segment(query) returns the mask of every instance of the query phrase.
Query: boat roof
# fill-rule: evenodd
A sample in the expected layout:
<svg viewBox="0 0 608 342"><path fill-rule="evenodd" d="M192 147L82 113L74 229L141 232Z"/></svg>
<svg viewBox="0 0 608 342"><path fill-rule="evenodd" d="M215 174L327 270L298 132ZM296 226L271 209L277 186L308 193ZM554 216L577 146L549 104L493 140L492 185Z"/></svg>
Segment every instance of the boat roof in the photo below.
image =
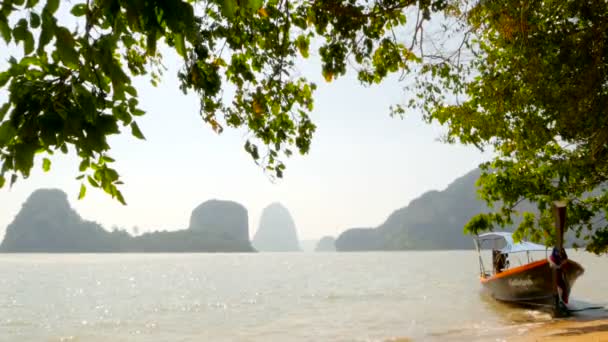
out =
<svg viewBox="0 0 608 342"><path fill-rule="evenodd" d="M516 244L513 238L512 233L508 232L491 232L482 234L477 237L478 240L492 240L501 239L505 241L505 247L499 250L502 253L510 253L532 251L546 251L547 247L546 246L522 240Z"/></svg>

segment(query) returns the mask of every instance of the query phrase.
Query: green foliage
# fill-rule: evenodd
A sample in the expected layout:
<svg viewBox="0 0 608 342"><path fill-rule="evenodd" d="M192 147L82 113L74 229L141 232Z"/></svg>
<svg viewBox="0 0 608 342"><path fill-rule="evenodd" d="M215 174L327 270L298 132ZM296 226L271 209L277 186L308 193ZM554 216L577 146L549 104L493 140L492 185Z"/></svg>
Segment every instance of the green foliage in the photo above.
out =
<svg viewBox="0 0 608 342"><path fill-rule="evenodd" d="M0 6L0 35L5 43L20 46L20 56L5 56L10 65L0 72L0 87L8 90L9 100L0 106L0 186L29 176L37 154L74 151L81 160L77 178L125 203L118 186L122 183L109 155L108 136L130 129L134 138L145 139L135 119L144 114L131 78L147 77L153 85L159 83L163 68L158 46L166 45L180 56L184 63L178 75L181 90L199 95L201 118L218 134L226 127L247 129L250 135L244 147L254 161L281 178L286 167L282 161L294 152L308 153L316 126L310 119L316 84L293 75L296 60L309 57L312 41L318 42L323 76L328 83L346 73L348 64L356 67L360 81L367 85L378 83L391 73L417 71L415 98L408 105L423 111L426 120L447 125L445 140L494 149L496 157L484 166L479 182L481 198L499 210L476 218L465 229L474 232L511 224L515 215L523 217L515 236L550 242L552 238L550 205L554 200L567 200L570 229L587 241L587 249L598 253L608 251L608 226L604 217L608 209L607 177L608 139L607 99L608 5L605 1L482 1L474 3L439 0L432 1L272 0L211 0L196 2L189 0L98 0L79 2L3 0ZM446 16L446 37L463 37L457 51L423 52L423 40L422 23L441 10ZM407 9L418 9L412 37L402 34ZM69 28L56 14L63 4L77 26ZM519 213L516 205L525 199L535 204L537 212ZM222 90L229 85L235 89L234 98L224 99ZM403 114L406 108L397 105L394 113Z"/></svg>
<svg viewBox="0 0 608 342"><path fill-rule="evenodd" d="M608 210L608 193L605 185L608 178L608 116L606 116L608 72L608 4L604 1L570 1L482 1L466 11L459 27L463 42L461 51L426 63L421 68L417 81L419 99L411 102L412 106L423 110L427 121L436 121L447 126L446 140L495 150L495 158L482 166L483 172L479 180L481 198L491 204L497 204L498 212L474 217L465 228L472 233L503 226L510 223L512 216L523 216L514 237L551 243L554 237L551 204L557 200L566 200L568 204L567 224L576 236L585 239L587 250L597 253L608 252L606 214ZM537 206L535 211L519 212L516 206L525 199Z"/></svg>
<svg viewBox="0 0 608 342"><path fill-rule="evenodd" d="M22 56L2 56L9 60L9 67L0 71L0 87L8 89L9 99L0 109L0 178L28 178L37 154L74 151L81 160L78 179L86 178L91 186L98 187L123 203L118 174L107 157L110 150L108 136L121 133L129 126L133 137L144 139L144 134L134 120L145 113L140 106L136 89L132 85L133 76L147 77L154 86L159 83L163 67L158 47L163 44L174 50L184 61L178 75L181 90L198 94L200 101L200 116L216 132L221 133L225 127L244 128L251 132L245 148L255 161L280 178L286 168L282 160L291 155L294 147L303 154L310 150L312 136L316 127L310 119L316 85L303 78L293 77L296 58L309 56L310 43L314 38L321 43L322 74L330 81L344 74L349 56L359 65L361 82L369 84L378 82L389 73L406 68L407 62L415 59L413 53L397 40L394 29L406 22L405 9L418 5L428 19L430 11L443 7L444 0L413 2L392 0L368 3L345 0L296 1L280 0L210 0L197 2L189 0L148 1L100 0L73 2L55 0L35 1L4 0L0 4L0 34L5 43L20 45L23 51ZM222 91L230 83L236 90L233 99L224 99ZM60 7L65 7L68 18L57 16ZM77 26L71 27L64 22L76 22Z"/></svg>
<svg viewBox="0 0 608 342"><path fill-rule="evenodd" d="M46 173L47 172L50 170L51 163L49 159L48 158L44 158L43 161L43 169Z"/></svg>
<svg viewBox="0 0 608 342"><path fill-rule="evenodd" d="M84 197L86 193L86 186L83 184L82 183L80 189L78 199L80 199L84 198Z"/></svg>

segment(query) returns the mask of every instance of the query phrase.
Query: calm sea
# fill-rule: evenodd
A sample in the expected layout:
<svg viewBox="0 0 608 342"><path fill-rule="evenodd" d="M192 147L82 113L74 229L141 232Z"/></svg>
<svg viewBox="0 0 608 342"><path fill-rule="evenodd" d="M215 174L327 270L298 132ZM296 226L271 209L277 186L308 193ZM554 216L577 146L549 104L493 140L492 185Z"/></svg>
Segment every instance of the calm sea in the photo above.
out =
<svg viewBox="0 0 608 342"><path fill-rule="evenodd" d="M530 328L551 318L540 311L510 307L497 303L482 293L478 278L477 255L471 251L364 253L201 254L0 254L0 341L383 341L395 338L411 338L419 340L488 340L525 333ZM574 303L579 306L605 304L608 300L608 258L570 251L570 257L582 263L586 270L573 289Z"/></svg>

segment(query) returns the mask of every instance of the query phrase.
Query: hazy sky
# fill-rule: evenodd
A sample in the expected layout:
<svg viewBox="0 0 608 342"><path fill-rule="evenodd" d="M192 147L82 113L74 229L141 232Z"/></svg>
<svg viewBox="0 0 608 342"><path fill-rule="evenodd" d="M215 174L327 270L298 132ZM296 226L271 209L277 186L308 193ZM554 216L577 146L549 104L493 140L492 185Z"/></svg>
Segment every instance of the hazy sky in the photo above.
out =
<svg viewBox="0 0 608 342"><path fill-rule="evenodd" d="M296 223L300 239L318 238L324 235L336 235L350 227L372 227L381 224L393 210L402 207L428 190L445 188L449 183L489 158L474 148L443 144L436 140L444 129L423 123L419 114L413 113L403 120L389 117L389 105L404 101L403 85L394 78L379 86L368 88L360 86L353 74L328 84L321 80L319 64L312 58L297 67L303 75L312 76L319 87L315 95L315 108L312 116L317 128L310 152L307 156L296 155L286 161L287 169L283 179L272 182L268 174L255 164L243 148L246 132L227 129L219 136L198 116L198 98L194 95L184 96L179 89L175 74L181 64L172 54L167 54L165 64L169 69L157 89L140 79L137 83L141 104L147 115L137 120L148 141L140 141L132 137L128 128L125 134L111 138L111 156L117 160L116 166L126 184L121 188L129 206L123 206L100 190L89 188L84 200L77 200L80 183L75 178L78 174L78 162L75 157L56 153L49 173L42 172L40 159L30 178L21 180L11 188L0 189L0 238L31 192L39 188L60 188L67 192L70 202L83 218L96 221L108 228L114 225L129 228L137 224L141 231L187 228L192 208L209 199L225 199L240 202L249 210L250 236L254 235L263 208L273 202L281 202L289 209ZM0 67L9 57L2 52ZM0 92L2 103L6 98L6 92Z"/></svg>

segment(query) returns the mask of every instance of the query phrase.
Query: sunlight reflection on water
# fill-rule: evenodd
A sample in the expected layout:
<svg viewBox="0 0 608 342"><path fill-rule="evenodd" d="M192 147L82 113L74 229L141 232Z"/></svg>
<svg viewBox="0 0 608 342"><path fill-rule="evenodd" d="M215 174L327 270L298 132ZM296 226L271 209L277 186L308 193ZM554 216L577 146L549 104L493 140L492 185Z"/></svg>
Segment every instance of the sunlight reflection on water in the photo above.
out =
<svg viewBox="0 0 608 342"><path fill-rule="evenodd" d="M549 315L534 310L515 308L496 302L480 291L475 254L469 251L311 254L302 253L270 254L169 254L0 255L0 272L2 276L0 291L0 340L131 341L179 340L186 341L272 340L289 341L327 340L332 341L385 341L396 337L429 340L471 340L523 334L534 325L550 320ZM573 252L570 257L580 261L588 270L574 288L572 296L591 302L607 301L608 288L605 270L608 263L606 259Z"/></svg>

